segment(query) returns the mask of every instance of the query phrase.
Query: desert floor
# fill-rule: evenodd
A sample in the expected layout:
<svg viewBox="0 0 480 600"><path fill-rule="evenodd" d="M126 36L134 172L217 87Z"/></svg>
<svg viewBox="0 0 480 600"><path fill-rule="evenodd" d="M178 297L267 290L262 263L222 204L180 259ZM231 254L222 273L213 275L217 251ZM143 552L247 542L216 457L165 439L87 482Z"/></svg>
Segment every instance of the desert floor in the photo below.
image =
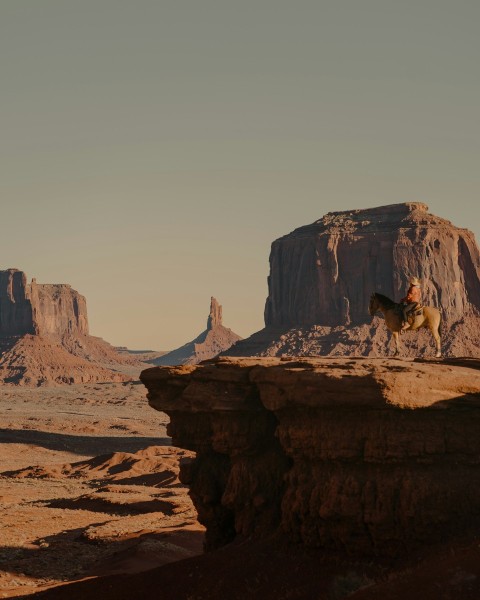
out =
<svg viewBox="0 0 480 600"><path fill-rule="evenodd" d="M190 453L171 447L166 432L167 416L148 407L144 386L138 383L116 384L105 383L43 388L0 387L0 598L26 595L59 583L97 575L142 571L182 558L196 555L202 552L203 528L196 522L196 515L185 488L177 479L179 459L188 460Z"/></svg>

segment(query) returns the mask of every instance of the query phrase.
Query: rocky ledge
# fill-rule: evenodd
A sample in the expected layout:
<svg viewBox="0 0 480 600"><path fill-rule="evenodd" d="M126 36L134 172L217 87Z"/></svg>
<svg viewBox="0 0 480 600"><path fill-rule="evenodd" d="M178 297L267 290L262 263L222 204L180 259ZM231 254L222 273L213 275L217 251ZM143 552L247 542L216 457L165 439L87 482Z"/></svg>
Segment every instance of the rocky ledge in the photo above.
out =
<svg viewBox="0 0 480 600"><path fill-rule="evenodd" d="M207 527L206 549L217 548L239 536L264 536L280 530L302 544L344 551L353 556L400 556L414 548L478 530L480 509L480 360L408 361L382 359L308 358L224 358L195 365L145 369L140 378L148 389L149 405L170 415L169 432L176 446L195 451L197 457L183 464L180 476L188 485L201 522Z"/></svg>

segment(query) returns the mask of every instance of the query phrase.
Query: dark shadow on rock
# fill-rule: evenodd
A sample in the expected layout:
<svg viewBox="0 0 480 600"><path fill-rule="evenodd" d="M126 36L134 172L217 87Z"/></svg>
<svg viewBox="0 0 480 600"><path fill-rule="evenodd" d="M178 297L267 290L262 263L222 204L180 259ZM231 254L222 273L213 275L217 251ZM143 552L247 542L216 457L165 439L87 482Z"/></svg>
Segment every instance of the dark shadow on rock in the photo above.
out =
<svg viewBox="0 0 480 600"><path fill-rule="evenodd" d="M45 503L51 508L55 508L73 510L82 510L120 516L126 515L131 516L141 514L146 514L156 512L160 512L167 515L171 515L176 504L156 499L152 500L126 503L119 503L107 500L101 497L97 498L90 496L82 496L78 498L65 498L46 501L48 500L39 501L43 504Z"/></svg>
<svg viewBox="0 0 480 600"><path fill-rule="evenodd" d="M455 366L470 368L476 370L480 370L480 358L462 357L448 357L446 358L417 358L413 361L418 363L439 364Z"/></svg>
<svg viewBox="0 0 480 600"><path fill-rule="evenodd" d="M35 445L52 450L70 452L81 455L96 455L117 452L128 452L133 453L151 446L171 446L171 438L120 436L97 436L73 435L33 430L20 430L0 429L0 443L11 443Z"/></svg>
<svg viewBox="0 0 480 600"><path fill-rule="evenodd" d="M87 528L83 527L72 529L66 529L55 535L42 537L34 541L34 545L38 544L38 548L24 548L5 546L0 546L0 570L10 573L23 574L30 577L45 579L73 579L82 572L77 565L77 552L65 551L67 546L81 552L81 547L85 548L85 552L89 554L91 543L81 539ZM89 524L88 528L104 526L109 521L102 521Z"/></svg>
<svg viewBox="0 0 480 600"><path fill-rule="evenodd" d="M340 556L328 554L318 549L309 550L282 539L270 538L266 540L253 540L230 544L222 549L177 561L140 573L132 574L122 573L76 582L39 593L35 598L47 598L51 600L83 600L87 598L103 598L107 600L129 600L133 599L154 600L269 600L341 600L345 595L332 595L337 579L347 572L355 584L347 591L352 592L371 582L381 569L357 562L353 564Z"/></svg>
<svg viewBox="0 0 480 600"><path fill-rule="evenodd" d="M9 351L18 341L22 336L10 336L0 335L0 358L3 353L4 353Z"/></svg>
<svg viewBox="0 0 480 600"><path fill-rule="evenodd" d="M176 479L176 474L167 470L162 472L145 474L118 479L111 482L117 485L140 485L148 487L155 487L169 485L169 487L176 487L184 486L181 484L171 485Z"/></svg>
<svg viewBox="0 0 480 600"><path fill-rule="evenodd" d="M155 563L155 542L165 552L172 554L171 561L179 560L189 555L193 556L202 553L203 532L177 529L167 532L149 532L121 540L103 540L99 543L88 538L85 533L88 529L105 525L109 521L99 521L84 527L63 530L57 534L37 539L33 544L39 548L23 548L8 546L0 546L0 571L45 580L70 581L74 582L91 575L103 575L114 569L116 561L134 556L138 546L140 553L140 565L135 571L140 571L158 566L158 561L153 565L142 549L142 543L153 544L153 561ZM17 598L31 597L31 593ZM168 557L159 564L169 562ZM181 553L183 548L189 549ZM141 563L143 559L145 568Z"/></svg>

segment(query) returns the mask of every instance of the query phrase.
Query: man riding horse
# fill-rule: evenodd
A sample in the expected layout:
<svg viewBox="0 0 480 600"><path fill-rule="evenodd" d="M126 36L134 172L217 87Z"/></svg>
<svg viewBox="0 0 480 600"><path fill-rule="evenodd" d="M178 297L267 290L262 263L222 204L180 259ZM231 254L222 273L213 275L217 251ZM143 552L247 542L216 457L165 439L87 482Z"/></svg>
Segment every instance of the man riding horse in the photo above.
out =
<svg viewBox="0 0 480 600"><path fill-rule="evenodd" d="M408 321L409 314L415 311L422 301L421 296L421 281L416 277L411 277L409 281L409 288L407 294L400 302L403 308L403 322L401 330L402 332L410 328L410 324Z"/></svg>
<svg viewBox="0 0 480 600"><path fill-rule="evenodd" d="M435 341L437 358L442 357L441 346L440 327L442 319L439 309L429 306L423 306L421 311L418 310L421 300L420 281L418 278L412 277L409 281L410 286L407 294L401 302L397 303L382 294L375 292L371 294L369 305L369 314L373 317L376 312L381 312L385 319L385 323L387 327L392 333L396 348L395 354L398 355L400 351L400 333L408 329L415 331L425 327L430 330ZM411 323L405 323L411 315L412 309L415 314Z"/></svg>

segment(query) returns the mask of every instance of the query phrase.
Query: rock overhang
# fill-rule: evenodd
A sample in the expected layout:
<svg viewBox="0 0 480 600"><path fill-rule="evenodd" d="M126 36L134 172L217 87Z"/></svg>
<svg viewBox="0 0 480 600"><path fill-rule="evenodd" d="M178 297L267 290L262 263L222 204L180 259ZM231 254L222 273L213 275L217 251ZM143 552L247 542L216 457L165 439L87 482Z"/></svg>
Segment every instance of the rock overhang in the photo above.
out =
<svg viewBox="0 0 480 600"><path fill-rule="evenodd" d="M234 410L236 402L243 411L245 406L243 397L238 392L239 386L255 387L264 406L270 411L289 407L330 408L347 408L352 409L364 407L417 409L422 408L448 407L448 403L458 399L480 407L480 361L473 359L452 359L440 361L369 358L295 357L288 358L222 357L196 366L156 367L142 371L141 380L150 389L155 390L164 386L183 394L176 396L175 404L169 404L168 409L199 408L203 406L209 410ZM209 382L209 395L195 390L203 386ZM279 391L274 402L268 397L273 388ZM161 401L157 401L158 409L162 410Z"/></svg>
<svg viewBox="0 0 480 600"><path fill-rule="evenodd" d="M206 548L215 548L239 536L264 536L280 530L296 542L345 552L355 556L401 556L415 548L480 529L480 436L480 361L476 359L429 361L295 357L290 359L222 358L192 367L158 367L141 372L141 381L147 386L150 406L167 413L172 418L168 430L173 444L197 452L197 458L183 469L183 481L188 484L201 522L207 527Z"/></svg>

